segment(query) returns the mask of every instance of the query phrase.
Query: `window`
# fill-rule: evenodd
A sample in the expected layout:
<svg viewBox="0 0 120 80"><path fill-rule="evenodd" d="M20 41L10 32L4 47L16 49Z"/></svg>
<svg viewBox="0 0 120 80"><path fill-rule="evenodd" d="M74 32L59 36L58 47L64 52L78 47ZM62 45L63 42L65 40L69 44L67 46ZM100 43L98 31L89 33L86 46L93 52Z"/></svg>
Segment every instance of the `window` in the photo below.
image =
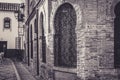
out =
<svg viewBox="0 0 120 80"><path fill-rule="evenodd" d="M11 26L11 19L7 17L5 18L4 19L4 28L8 28L8 30Z"/></svg>

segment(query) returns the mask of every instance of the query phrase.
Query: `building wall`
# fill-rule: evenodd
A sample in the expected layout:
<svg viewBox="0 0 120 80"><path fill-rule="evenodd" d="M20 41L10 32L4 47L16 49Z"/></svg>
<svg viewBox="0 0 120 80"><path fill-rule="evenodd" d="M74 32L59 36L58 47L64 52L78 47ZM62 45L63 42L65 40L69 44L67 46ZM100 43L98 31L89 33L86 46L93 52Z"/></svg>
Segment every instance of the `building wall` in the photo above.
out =
<svg viewBox="0 0 120 80"><path fill-rule="evenodd" d="M17 36L18 38L18 22L16 18L15 17L14 12L6 11L0 11L0 17L1 15L0 20L0 25L1 23L0 28L0 40L5 41L7 41L8 46L7 44L7 49L15 49L15 40ZM9 17L11 20L11 28L9 29L4 29L4 19L5 17Z"/></svg>
<svg viewBox="0 0 120 80"><path fill-rule="evenodd" d="M31 58L31 47L30 34L29 36L29 40L28 44L27 41L26 42L26 48L27 46L26 50L27 54L25 55L28 55L28 49L27 45L29 44L29 53L30 57L29 55L30 63L30 68L34 69L32 71L32 73L35 75L37 75L37 66L39 66L39 70L41 68L42 64L44 64L42 61L42 54L41 56L42 52L41 50L42 48L41 44L42 46L42 40L41 39L42 35L41 30L42 32L41 28L40 19L41 13L43 13L44 21L43 20L44 24L44 28L45 32L44 33L46 37L47 38L45 39L49 39L47 37L48 33L47 28L48 30L48 1L47 0L40 3L43 4L39 6L38 9L38 15L36 18L37 13L37 11L35 15L34 13L33 15L32 10L31 8L30 14L32 15L32 18L30 18L28 26L26 29L27 32L28 28L29 26L29 35L30 33L30 28L32 25L32 29L33 35L32 33L33 39L32 37L33 45L33 58ZM37 35L35 31L35 29L37 26L35 26L35 21L37 18L38 17L38 46L39 46L37 49ZM37 65L38 61L37 63L37 50L38 48L39 60L39 64L41 65ZM46 58L47 62L49 62L49 58ZM41 71L39 71L39 74L41 74ZM28 35L26 38L26 41L27 39L28 37ZM46 41L47 45L48 44L47 40ZM36 8L36 10L34 9L36 12L37 10ZM26 36L27 34L26 32Z"/></svg>
<svg viewBox="0 0 120 80"><path fill-rule="evenodd" d="M85 66L85 41L84 43L85 39L85 32L86 34L85 30L86 32L85 28L86 29L84 24L86 24L82 22L84 22L84 17L82 16L83 14L83 10L84 4L82 3L85 3L81 0L82 1L75 0L77 1L68 0L64 1L60 0L57 1L53 1L51 2L51 6L50 21L50 30L51 32L49 34L49 47L51 54L50 52L51 56L52 63L54 66L54 52L53 52L54 50L53 45L54 47L53 43L54 45L54 39L53 39L55 32L54 22L57 9L63 4L66 3L70 3L73 7L75 9L77 18L76 21L77 19L76 23L77 22L75 30L76 31L77 39L76 38L77 42L77 57L79 61L77 61L77 66L78 64L77 68L71 69L58 67L55 67L55 69L60 70L66 71L71 73L75 73L78 71L78 74L79 72L80 70L81 77L82 75L82 78L85 74L84 72L85 68L84 70ZM79 70L79 71L78 70L76 69L79 68ZM54 7L55 6L57 7Z"/></svg>
<svg viewBox="0 0 120 80"><path fill-rule="evenodd" d="M41 2L38 7L39 13L39 14L36 18L38 17L38 32L39 46L38 44L39 52L39 64L40 74L39 75L43 77L43 80L47 78L49 78L52 80L51 76L49 75L49 71L52 75L53 72L54 77L60 74L59 71L63 73L61 74L65 74L65 72L76 75L77 73L78 80L99 80L97 79L104 80L119 80L118 76L119 74L119 69L116 69L114 63L115 63L114 58L115 53L114 52L114 20L115 16L114 11L115 5L120 1L118 0L100 0L102 1L96 0L91 0L87 1L83 0L74 0L76 1L70 0L54 0L50 1L46 0L45 1L41 1ZM77 67L75 68L68 68L58 67L54 66L54 62L55 58L54 53L54 42L55 28L54 24L55 18L57 11L61 5L65 4L66 3L70 3L68 4L72 5L75 10L77 18L76 21L76 25L75 32L77 36L76 40L77 44ZM42 32L40 24L41 24L40 19L41 12L43 13L44 19L44 26L46 41L46 63L42 62L42 48L41 43L42 45L42 38L41 40L42 35L41 31ZM37 55L36 46L36 42L33 38L34 42L34 58L32 63L36 65L37 65L36 61ZM29 25L33 24L34 27L34 21L35 17L29 21L31 22L27 24ZM34 39L36 34L34 34L33 32L34 38L33 36ZM45 74L40 73L43 72L45 72ZM35 68L34 71L36 70Z"/></svg>

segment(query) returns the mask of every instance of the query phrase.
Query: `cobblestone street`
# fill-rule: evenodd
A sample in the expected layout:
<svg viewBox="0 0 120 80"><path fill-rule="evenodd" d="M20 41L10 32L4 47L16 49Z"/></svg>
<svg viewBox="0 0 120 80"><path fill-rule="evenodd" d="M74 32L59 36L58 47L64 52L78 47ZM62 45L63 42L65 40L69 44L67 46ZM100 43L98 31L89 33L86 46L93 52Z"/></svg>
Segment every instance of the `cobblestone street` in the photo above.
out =
<svg viewBox="0 0 120 80"><path fill-rule="evenodd" d="M0 80L17 80L14 69L12 63L13 62L9 59L4 59L2 63L0 63Z"/></svg>
<svg viewBox="0 0 120 80"><path fill-rule="evenodd" d="M6 59L8 58L4 59L2 63L0 63L0 80L36 80L25 67L26 66L23 66L21 62L17 61L13 61L10 59Z"/></svg>
<svg viewBox="0 0 120 80"><path fill-rule="evenodd" d="M23 62L15 61L14 63L16 67L18 74L18 75L20 79L18 80L36 80L28 70L29 69L25 69L27 68L21 63Z"/></svg>

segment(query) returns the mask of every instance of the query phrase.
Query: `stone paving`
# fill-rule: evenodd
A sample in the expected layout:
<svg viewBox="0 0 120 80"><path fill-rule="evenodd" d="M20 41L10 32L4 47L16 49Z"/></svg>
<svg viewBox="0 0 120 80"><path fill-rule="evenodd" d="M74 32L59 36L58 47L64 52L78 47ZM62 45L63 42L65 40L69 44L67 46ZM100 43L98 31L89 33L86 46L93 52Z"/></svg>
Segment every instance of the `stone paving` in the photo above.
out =
<svg viewBox="0 0 120 80"><path fill-rule="evenodd" d="M10 59L4 59L2 63L0 63L0 80L17 80L15 72L13 67L12 62Z"/></svg>
<svg viewBox="0 0 120 80"><path fill-rule="evenodd" d="M19 80L36 80L32 75L26 68L22 63L17 61L18 62L14 62L15 65L19 75L21 79Z"/></svg>

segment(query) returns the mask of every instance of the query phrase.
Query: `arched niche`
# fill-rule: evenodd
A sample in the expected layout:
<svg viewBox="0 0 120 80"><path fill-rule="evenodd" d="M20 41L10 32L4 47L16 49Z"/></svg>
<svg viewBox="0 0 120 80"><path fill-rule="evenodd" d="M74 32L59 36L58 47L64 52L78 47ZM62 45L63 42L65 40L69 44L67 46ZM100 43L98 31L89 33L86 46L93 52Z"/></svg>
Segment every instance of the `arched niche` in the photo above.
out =
<svg viewBox="0 0 120 80"><path fill-rule="evenodd" d="M55 31L54 40L54 64L55 66L64 67L76 67L77 65L77 48L76 35L75 31L76 25L76 14L75 10L72 5L68 3L65 3L63 4L57 9L54 20L54 27Z"/></svg>

